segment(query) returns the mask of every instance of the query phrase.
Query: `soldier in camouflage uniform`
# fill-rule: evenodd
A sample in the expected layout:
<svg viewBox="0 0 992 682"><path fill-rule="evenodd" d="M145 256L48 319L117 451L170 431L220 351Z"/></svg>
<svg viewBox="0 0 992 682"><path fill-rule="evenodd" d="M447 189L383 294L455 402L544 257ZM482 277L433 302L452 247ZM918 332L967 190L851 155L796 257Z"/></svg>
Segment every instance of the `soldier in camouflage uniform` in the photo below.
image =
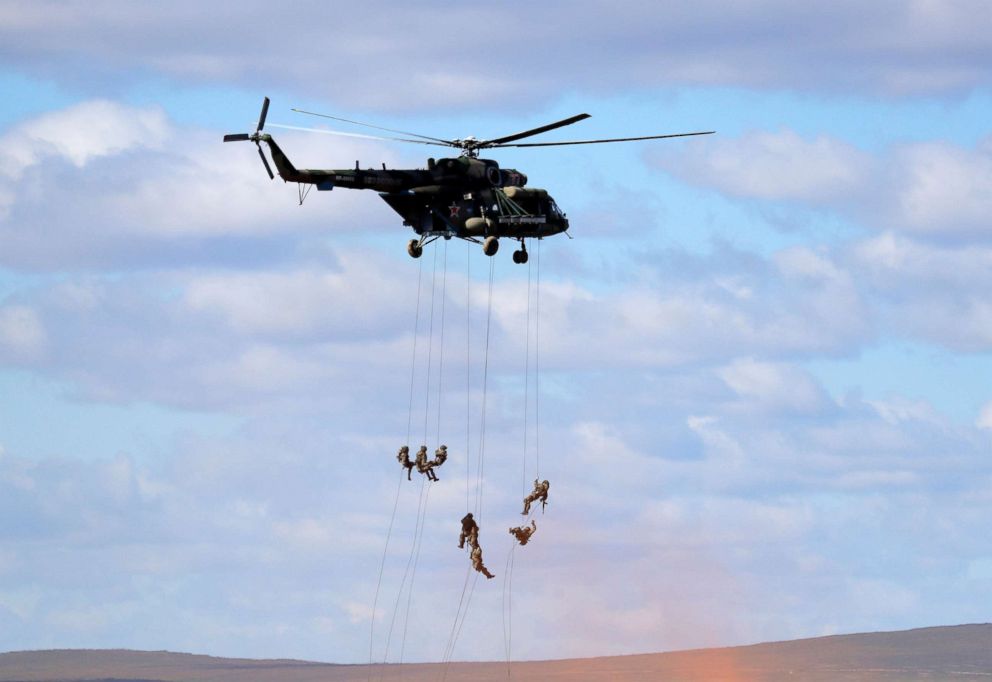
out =
<svg viewBox="0 0 992 682"><path fill-rule="evenodd" d="M397 456L397 461L407 470L408 480L411 480L411 474L414 464L410 459L409 454L409 447L405 445L399 449Z"/></svg>
<svg viewBox="0 0 992 682"><path fill-rule="evenodd" d="M536 521L532 520L530 526L510 528L509 531L514 536L521 546L526 545L533 534L536 530Z"/></svg>
<svg viewBox="0 0 992 682"><path fill-rule="evenodd" d="M535 478L534 489L529 495L524 498L524 509L521 515L528 515L530 511L531 502L532 503L538 500L542 501L542 510L545 505L546 507L549 488L549 480L539 481Z"/></svg>
<svg viewBox="0 0 992 682"><path fill-rule="evenodd" d="M430 480L437 481L438 479L436 475L433 471L434 462L428 459L426 445L422 445L417 453L415 462L418 472L427 475Z"/></svg>
<svg viewBox="0 0 992 682"><path fill-rule="evenodd" d="M495 576L484 566L482 558L482 551L480 546L477 543L473 548L470 557L472 563L472 567L477 571L485 575L487 579L491 579Z"/></svg>
<svg viewBox="0 0 992 682"><path fill-rule="evenodd" d="M432 462L432 466L440 466L444 464L448 456L447 449L446 445L442 444L435 452L435 457Z"/></svg>
<svg viewBox="0 0 992 682"><path fill-rule="evenodd" d="M459 539L459 548L464 548L465 541L468 540L471 547L478 547L478 538L479 528L473 517L473 514L470 512L461 520L462 528Z"/></svg>

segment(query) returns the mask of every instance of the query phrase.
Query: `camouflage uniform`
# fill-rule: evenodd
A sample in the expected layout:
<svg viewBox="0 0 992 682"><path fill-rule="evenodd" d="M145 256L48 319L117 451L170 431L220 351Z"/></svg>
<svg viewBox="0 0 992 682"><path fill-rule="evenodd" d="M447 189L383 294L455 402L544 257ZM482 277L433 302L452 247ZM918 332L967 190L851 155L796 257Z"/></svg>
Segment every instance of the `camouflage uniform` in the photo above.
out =
<svg viewBox="0 0 992 682"><path fill-rule="evenodd" d="M408 446L403 445L400 449L397 455L397 461L407 470L408 480L411 480L411 474L414 464L410 459Z"/></svg>
<svg viewBox="0 0 992 682"><path fill-rule="evenodd" d="M435 457L431 464L434 466L440 466L444 464L448 456L447 449L446 445L442 445L435 452Z"/></svg>
<svg viewBox="0 0 992 682"><path fill-rule="evenodd" d="M536 521L532 520L530 528L526 526L522 527L509 528L509 532L514 536L521 546L526 545L533 534L536 530Z"/></svg>
<svg viewBox="0 0 992 682"><path fill-rule="evenodd" d="M526 515L530 513L530 509L531 503L540 500L542 505L546 505L549 487L549 480L539 481L535 478L534 489L528 496L524 498L524 509L521 515Z"/></svg>
<svg viewBox="0 0 992 682"><path fill-rule="evenodd" d="M482 551L480 546L475 545L470 556L473 568L477 571L485 575L487 579L491 579L495 577L484 565L482 559Z"/></svg>
<svg viewBox="0 0 992 682"><path fill-rule="evenodd" d="M479 528L473 517L472 513L470 512L461 520L462 528L459 538L459 548L464 548L465 539L469 540L470 547L478 547L478 538Z"/></svg>
<svg viewBox="0 0 992 682"><path fill-rule="evenodd" d="M418 472L427 475L430 480L437 481L438 479L433 470L434 463L427 458L427 449L425 445L420 447L417 453L415 462Z"/></svg>

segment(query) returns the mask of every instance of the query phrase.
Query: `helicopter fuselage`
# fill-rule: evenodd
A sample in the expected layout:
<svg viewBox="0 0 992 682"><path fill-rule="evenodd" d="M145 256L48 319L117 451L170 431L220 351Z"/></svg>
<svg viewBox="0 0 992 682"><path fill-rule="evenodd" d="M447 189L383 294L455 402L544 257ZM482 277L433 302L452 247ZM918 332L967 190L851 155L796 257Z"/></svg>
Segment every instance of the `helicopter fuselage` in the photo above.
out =
<svg viewBox="0 0 992 682"><path fill-rule="evenodd" d="M514 169L501 169L496 161L465 155L456 158L428 159L427 169L362 169L357 162L353 169L296 169L269 134L261 134L257 139L267 143L280 176L284 181L310 184L323 191L339 188L374 190L421 237L420 246L429 238L456 237L473 241L504 237L514 239L541 238L561 233L568 229L568 220L546 190L526 187L527 176Z"/></svg>

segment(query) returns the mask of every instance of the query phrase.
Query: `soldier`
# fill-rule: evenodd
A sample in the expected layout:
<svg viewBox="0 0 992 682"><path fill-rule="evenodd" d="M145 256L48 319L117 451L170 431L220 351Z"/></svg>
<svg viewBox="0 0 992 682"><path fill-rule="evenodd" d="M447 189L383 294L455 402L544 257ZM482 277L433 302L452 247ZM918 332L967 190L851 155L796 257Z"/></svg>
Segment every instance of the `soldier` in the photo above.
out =
<svg viewBox="0 0 992 682"><path fill-rule="evenodd" d="M437 481L438 479L436 475L433 471L434 462L429 460L427 456L427 449L426 445L422 445L417 453L415 462L418 472L427 475L430 480Z"/></svg>
<svg viewBox="0 0 992 682"><path fill-rule="evenodd" d="M521 546L526 545L533 534L536 530L536 521L532 519L530 528L529 526L510 528L509 530L510 534L514 535Z"/></svg>
<svg viewBox="0 0 992 682"><path fill-rule="evenodd" d="M397 461L407 470L408 480L411 480L411 474L414 464L410 459L409 454L409 447L405 445L399 449L397 456Z"/></svg>
<svg viewBox="0 0 992 682"><path fill-rule="evenodd" d="M473 517L473 514L470 512L461 520L462 528L459 539L459 548L464 548L465 539L468 539L470 546L474 548L478 546L478 538L479 528Z"/></svg>
<svg viewBox="0 0 992 682"><path fill-rule="evenodd" d="M472 550L470 557L473 568L477 571L485 575L487 579L491 579L495 577L484 565L482 559L482 551L480 546L477 543Z"/></svg>
<svg viewBox="0 0 992 682"><path fill-rule="evenodd" d="M532 502L539 500L542 502L542 510L546 506L549 488L549 481L545 479L542 483L535 478L534 489L528 496L524 498L524 509L521 515L528 515L530 512L530 506Z"/></svg>
<svg viewBox="0 0 992 682"><path fill-rule="evenodd" d="M447 449L446 445L442 444L435 452L435 457L431 464L434 466L440 466L444 464L448 456Z"/></svg>

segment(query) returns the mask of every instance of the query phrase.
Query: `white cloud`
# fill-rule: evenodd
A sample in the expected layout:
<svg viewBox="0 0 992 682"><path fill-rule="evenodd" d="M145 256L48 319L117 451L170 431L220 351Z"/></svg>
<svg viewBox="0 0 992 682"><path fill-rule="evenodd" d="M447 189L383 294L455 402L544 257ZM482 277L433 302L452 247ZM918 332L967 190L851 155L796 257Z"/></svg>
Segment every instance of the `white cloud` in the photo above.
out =
<svg viewBox="0 0 992 682"><path fill-rule="evenodd" d="M774 363L758 362L752 359L739 359L718 372L720 376L741 399L752 406L777 412L817 413L832 403L823 390L808 373L796 367Z"/></svg>
<svg viewBox="0 0 992 682"><path fill-rule="evenodd" d="M884 325L896 332L966 352L981 352L992 346L992 308L983 292L992 284L992 250L987 246L968 244L941 245L918 241L892 232L885 233L851 245L849 267L859 281L859 288L873 301Z"/></svg>
<svg viewBox="0 0 992 682"><path fill-rule="evenodd" d="M221 144L220 134L176 127L159 110L131 107L103 101L90 101L31 119L4 133L1 148L7 177L0 176L0 236L6 244L0 258L7 266L22 269L47 269L111 264L133 267L184 257L188 261L210 256L220 261L256 255L276 260L296 248L303 235L327 231L346 232L399 223L400 219L370 192L316 192L299 208L295 189L267 178L251 144ZM300 165L348 167L354 158L376 158L397 166L395 152L366 141L314 139L293 132L279 138L284 150Z"/></svg>
<svg viewBox="0 0 992 682"><path fill-rule="evenodd" d="M867 5L853 2L798 7L782 0L729 6L715 0L660 7L641 3L583 0L563 13L559 8L513 3L501 7L459 6L435 2L410 7L394 3L386 13L359 5L344 7L308 6L303 14L270 14L262 24L247 18L265 15L267 7L258 1L240 4L238 30L232 31L232 14L226 6L205 7L186 1L139 11L110 3L41 5L21 2L7 5L0 38L8 62L66 83L90 85L140 71L187 83L235 83L254 88L277 84L358 106L398 110L429 107L442 100L454 107L510 108L547 98L556 92L616 92L624 89L695 85L910 95L961 93L989 85L987 27L980 0L935 7L935 3L894 0ZM481 49L476 32L465 27L482 27L500 38L497 51ZM427 19L441 40L423 40L408 29ZM313 58L312 45L321 45L320 58Z"/></svg>
<svg viewBox="0 0 992 682"><path fill-rule="evenodd" d="M975 424L979 428L988 430L992 430L992 402L988 402L982 406L978 417Z"/></svg>
<svg viewBox="0 0 992 682"><path fill-rule="evenodd" d="M53 157L64 159L80 169L97 158L118 155L133 149L160 149L167 138L174 134L163 112L158 109L134 108L103 100L96 100L81 103L60 111L46 113L17 126L0 137L0 172L14 180L20 178L27 169Z"/></svg>
<svg viewBox="0 0 992 682"><path fill-rule="evenodd" d="M889 400L865 401L870 404L887 423L894 424L905 421L936 421L937 413L929 403L919 400L893 399Z"/></svg>
<svg viewBox="0 0 992 682"><path fill-rule="evenodd" d="M892 157L891 162L900 170L892 201L891 214L886 221L894 226L917 234L937 236L948 233L962 237L980 238L986 240L992 238L992 156L992 139L987 138L973 151L945 143L928 143L908 145Z"/></svg>
<svg viewBox="0 0 992 682"><path fill-rule="evenodd" d="M286 522L279 522L274 524L273 529L276 536L287 543L296 551L311 551L315 549L326 550L335 546L338 541L335 524L327 520L322 520L311 518L307 518Z"/></svg>
<svg viewBox="0 0 992 682"><path fill-rule="evenodd" d="M947 241L975 240L987 242L992 236L992 225L987 218L992 212L992 142L984 138L972 150L944 142L918 142L897 144L877 154L869 154L841 140L823 135L808 141L791 130L776 133L753 132L736 139L715 138L688 149L655 152L651 157L655 163L674 175L692 183L713 188L732 197L773 202L791 202L852 218L867 228L878 231L891 230Z"/></svg>
<svg viewBox="0 0 992 682"><path fill-rule="evenodd" d="M691 182L711 186L731 196L772 200L803 202L819 205L860 193L872 172L872 160L867 154L842 141L822 135L810 140L804 139L790 129L777 132L753 132L736 139L708 139L684 152L656 152L651 156L664 167Z"/></svg>
<svg viewBox="0 0 992 682"><path fill-rule="evenodd" d="M373 256L365 257L358 253L352 253L339 260L340 267L335 270L300 270L289 272L233 273L205 274L191 278L184 289L183 302L191 312L220 319L238 334L282 338L335 338L344 332L347 337L374 336L395 325L392 321L407 312L393 292L403 288L409 281ZM356 292L362 292L361 302L357 301Z"/></svg>
<svg viewBox="0 0 992 682"><path fill-rule="evenodd" d="M349 601L342 604L349 616L349 621L353 624L362 624L367 622L371 622L373 614L370 605L357 602ZM382 616L381 610L377 609L375 614L377 618Z"/></svg>
<svg viewBox="0 0 992 682"><path fill-rule="evenodd" d="M416 299L417 264L400 255L385 259L362 247L337 250L334 260L322 267L308 262L280 269L175 271L107 277L68 277L20 296L45 338L33 356L11 355L9 365L41 364L50 376L71 383L82 395L113 401L141 399L186 407L238 409L258 401L302 400L326 407L349 399L345 391L326 391L328 384L402 401L396 379L408 375ZM604 293L550 278L542 282L541 325L542 367L588 377L603 369L667 371L726 364L742 356L762 362L824 352L850 352L874 334L872 317L850 277L831 254L792 248L769 261L727 268L721 254L705 260L697 277L680 279L678 254L663 273L646 272L629 289ZM513 375L522 368L527 342L526 280L511 277L495 286L491 350L493 367ZM446 364L448 373L464 373L465 282L453 255L445 288L446 352L459 358ZM484 288L477 281L473 288L473 377L481 371L481 325L485 318ZM420 318L421 354L427 351L430 276L424 276ZM439 274L435 314L441 311Z"/></svg>
<svg viewBox="0 0 992 682"><path fill-rule="evenodd" d="M795 249L776 254L772 261L740 267L724 254L715 255L703 266L705 274L683 281L677 273L690 266L677 257L666 263L666 272L649 274L617 294L602 294L551 285L543 287L541 337L549 358L568 358L599 366L672 367L758 353L780 356L794 353L841 352L873 337L873 318L854 281L830 255ZM510 328L524 327L519 319Z"/></svg>
<svg viewBox="0 0 992 682"><path fill-rule="evenodd" d="M32 307L21 305L8 305L0 307L0 353L19 360L30 360L38 357L42 352L46 344L47 336L44 326L36 310Z"/></svg>

